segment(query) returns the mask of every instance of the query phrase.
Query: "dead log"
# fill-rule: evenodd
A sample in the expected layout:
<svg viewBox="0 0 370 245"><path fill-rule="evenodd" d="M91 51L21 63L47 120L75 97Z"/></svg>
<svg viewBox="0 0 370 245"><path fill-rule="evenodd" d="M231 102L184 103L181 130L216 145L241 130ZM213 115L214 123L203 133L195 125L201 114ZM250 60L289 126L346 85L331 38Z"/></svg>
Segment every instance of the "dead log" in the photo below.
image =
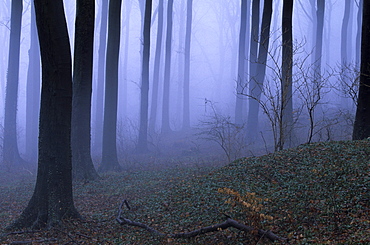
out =
<svg viewBox="0 0 370 245"><path fill-rule="evenodd" d="M144 229L151 233L155 234L159 236L166 236L172 238L189 238L197 236L203 234L211 232L224 230L232 227L245 232L252 232L257 231L256 234L260 237L265 237L272 241L279 241L283 242L287 241L287 239L279 236L270 231L266 231L261 229L256 229L252 227L248 226L228 217L225 222L205 227L195 230L189 232L166 234L161 232L145 224L138 222L133 221L129 219L122 217L122 206L125 205L129 211L131 209L126 199L120 205L118 215L116 219L118 223L122 225L126 224L127 225L139 227Z"/></svg>

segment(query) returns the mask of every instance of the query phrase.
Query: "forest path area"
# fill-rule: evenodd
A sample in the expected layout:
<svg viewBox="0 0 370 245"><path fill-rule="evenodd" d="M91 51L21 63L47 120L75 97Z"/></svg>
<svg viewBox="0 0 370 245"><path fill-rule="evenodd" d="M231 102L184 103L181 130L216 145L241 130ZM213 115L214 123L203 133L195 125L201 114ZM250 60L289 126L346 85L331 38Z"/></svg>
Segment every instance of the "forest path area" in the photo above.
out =
<svg viewBox="0 0 370 245"><path fill-rule="evenodd" d="M269 244L268 239L256 237L253 233L244 233L234 228L200 235L190 239L160 237L140 228L126 225L120 225L116 220L120 204L125 200L129 203L130 211L123 205L121 216L147 225L166 234L191 231L203 227L221 223L229 217L241 223L261 229L269 230L278 235L289 239L290 244L370 244L370 140L308 144L259 157L243 158L219 168L206 166L178 165L171 168L152 170L129 171L102 175L100 180L95 182L76 183L74 187L75 205L84 219L80 220L66 221L59 227L44 231L21 231L9 232L4 230L23 210L32 194L35 177L26 173L19 173L16 178L1 172L0 187L0 212L1 244L238 244Z"/></svg>

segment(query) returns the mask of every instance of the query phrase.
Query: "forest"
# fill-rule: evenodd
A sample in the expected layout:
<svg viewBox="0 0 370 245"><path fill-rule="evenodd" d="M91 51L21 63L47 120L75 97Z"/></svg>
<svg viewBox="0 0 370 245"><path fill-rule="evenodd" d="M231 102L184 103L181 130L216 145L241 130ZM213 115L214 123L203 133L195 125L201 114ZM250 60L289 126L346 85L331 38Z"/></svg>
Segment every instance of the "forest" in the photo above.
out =
<svg viewBox="0 0 370 245"><path fill-rule="evenodd" d="M0 0L0 40L4 46L0 51L0 220L0 244L267 244L271 243L294 244L370 244L370 112L370 3L362 0L199 0Z"/></svg>

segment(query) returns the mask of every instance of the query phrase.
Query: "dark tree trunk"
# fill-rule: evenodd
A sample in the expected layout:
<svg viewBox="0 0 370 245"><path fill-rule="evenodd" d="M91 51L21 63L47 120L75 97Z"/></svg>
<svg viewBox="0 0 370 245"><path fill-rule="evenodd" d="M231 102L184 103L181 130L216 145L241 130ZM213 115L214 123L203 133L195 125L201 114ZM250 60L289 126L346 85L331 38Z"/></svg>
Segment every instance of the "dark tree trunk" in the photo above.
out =
<svg viewBox="0 0 370 245"><path fill-rule="evenodd" d="M322 55L323 36L324 22L325 4L325 0L317 0L316 22L316 37L315 44L316 42L315 51L315 67L314 65L315 71L315 83L318 85L314 88L318 88L320 83L321 75Z"/></svg>
<svg viewBox="0 0 370 245"><path fill-rule="evenodd" d="M193 0L187 0L187 13L186 22L185 45L185 51L184 49L185 55L184 74L183 97L183 124L182 126L183 130L188 130L190 127L190 56L191 40L192 22Z"/></svg>
<svg viewBox="0 0 370 245"><path fill-rule="evenodd" d="M172 24L173 18L173 0L168 0L167 13L167 23L166 42L165 47L166 51L165 56L165 63L164 80L163 95L162 118L162 133L167 133L171 132L170 121L170 89L171 69L171 65L172 43L172 28L173 22Z"/></svg>
<svg viewBox="0 0 370 245"><path fill-rule="evenodd" d="M165 0L159 0L158 7L158 23L157 34L156 45L155 56L153 74L153 78L151 106L150 113L149 125L149 129L150 133L155 131L155 126L157 117L158 97L160 72L161 56L162 50L163 28L163 1Z"/></svg>
<svg viewBox="0 0 370 245"><path fill-rule="evenodd" d="M139 133L137 149L138 152L147 152L148 150L147 133L148 129L148 125L149 95L149 69L150 47L150 37L152 6L152 0L146 0L145 11L144 23L143 34L143 49L142 64L141 89L140 122Z"/></svg>
<svg viewBox="0 0 370 245"><path fill-rule="evenodd" d="M37 30L35 13L33 0L31 3L31 40L29 52L29 64L27 76L27 88L26 92L27 96L26 111L26 154L28 158L31 162L37 163L38 151L38 124L40 104L40 87L41 83L40 72L40 54L39 43L37 35Z"/></svg>
<svg viewBox="0 0 370 245"><path fill-rule="evenodd" d="M93 143L94 152L99 152L99 156L100 155L102 147L103 118L104 93L105 75L106 46L107 36L107 32L108 0L101 0L101 18L99 38L98 61L98 65L97 63L98 69L97 73L96 90L95 92L96 98L95 100L96 106L94 121L95 133Z"/></svg>
<svg viewBox="0 0 370 245"><path fill-rule="evenodd" d="M122 0L109 0L108 38L107 45L105 88L104 118L103 127L103 131L102 162L98 170L102 172L111 171L120 171L121 167L118 161L116 143L117 110L118 92L118 67L119 57L120 35L120 21Z"/></svg>
<svg viewBox="0 0 370 245"><path fill-rule="evenodd" d="M254 74L252 73L253 79L250 80L250 93L248 117L247 126L247 140L250 142L254 142L257 136L258 128L259 105L262 91L263 89L266 70L268 53L270 38L270 32L271 22L273 7L273 0L264 0L264 6L261 27L257 63L255 69Z"/></svg>
<svg viewBox="0 0 370 245"><path fill-rule="evenodd" d="M370 137L370 79L370 1L363 1L363 20L362 25L361 58L361 66L359 94L357 103L357 107L355 120L353 132L353 139L355 140L364 139Z"/></svg>
<svg viewBox="0 0 370 245"><path fill-rule="evenodd" d="M247 57L246 56L246 43L247 21L247 11L248 5L247 0L242 0L241 3L240 29L239 34L239 43L238 62L237 83L236 92L237 92L236 96L235 117L235 123L239 125L243 124L243 99L242 95L245 84L246 73L245 70L246 65L245 65Z"/></svg>
<svg viewBox="0 0 370 245"><path fill-rule="evenodd" d="M72 85L71 54L66 22L64 14L63 1L59 0L50 1L46 0L35 0L35 5L38 33L40 43L42 66L42 84L40 118L39 149L38 171L35 189L30 201L18 220L11 226L19 228L28 227L36 228L55 225L65 218L75 218L80 217L74 206L72 191L72 179L71 140L70 136L72 103Z"/></svg>
<svg viewBox="0 0 370 245"><path fill-rule="evenodd" d="M18 148L17 139L16 117L17 113L18 86L19 72L20 44L21 25L23 4L22 6L22 1L18 0L11 0L11 22L10 31L8 69L6 89L5 102L4 129L3 154L3 163L10 168L17 166L23 165L25 162L21 159Z"/></svg>
<svg viewBox="0 0 370 245"><path fill-rule="evenodd" d="M282 61L281 100L281 121L279 130L280 134L278 145L278 150L283 149L285 145L290 148L291 145L291 139L293 127L293 112L292 89L292 80L293 58L293 39L292 26L293 4L293 0L284 0L283 3L282 28Z"/></svg>
<svg viewBox="0 0 370 245"><path fill-rule="evenodd" d="M72 117L71 139L72 153L73 177L77 180L92 180L98 178L97 174L94 167L91 156L91 141L90 134L91 128L90 124L91 118L91 104L92 82L93 54L94 28L95 6L94 0L77 0L76 11L75 36L74 59L73 82Z"/></svg>

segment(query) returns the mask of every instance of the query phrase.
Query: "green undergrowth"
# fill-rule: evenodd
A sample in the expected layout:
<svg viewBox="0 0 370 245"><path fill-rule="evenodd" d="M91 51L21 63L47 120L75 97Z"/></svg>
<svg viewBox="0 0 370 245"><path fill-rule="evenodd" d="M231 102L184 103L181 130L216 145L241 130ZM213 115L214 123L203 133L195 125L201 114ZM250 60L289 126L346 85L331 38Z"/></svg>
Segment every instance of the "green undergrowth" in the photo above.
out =
<svg viewBox="0 0 370 245"><path fill-rule="evenodd" d="M177 167L154 171L134 171L102 175L101 181L76 184L74 188L76 205L85 219L81 221L66 221L62 227L46 231L23 234L8 234L2 237L0 242L22 241L52 241L61 244L74 243L81 244L258 244L268 243L268 240L233 229L209 233L189 239L171 239L156 236L136 227L120 225L115 221L120 203L126 199L132 209L123 211L123 216L134 221L145 223L162 232L169 233L185 232L225 221L229 217L247 225L260 229L269 230L282 237L288 238L290 244L370 244L370 140L308 144L259 157L253 157L240 159L220 168L204 167L195 168ZM1 198L0 221L4 227L15 219L27 203L31 188L22 188L18 186L5 186L0 191ZM12 203L17 203L15 208L11 208Z"/></svg>

